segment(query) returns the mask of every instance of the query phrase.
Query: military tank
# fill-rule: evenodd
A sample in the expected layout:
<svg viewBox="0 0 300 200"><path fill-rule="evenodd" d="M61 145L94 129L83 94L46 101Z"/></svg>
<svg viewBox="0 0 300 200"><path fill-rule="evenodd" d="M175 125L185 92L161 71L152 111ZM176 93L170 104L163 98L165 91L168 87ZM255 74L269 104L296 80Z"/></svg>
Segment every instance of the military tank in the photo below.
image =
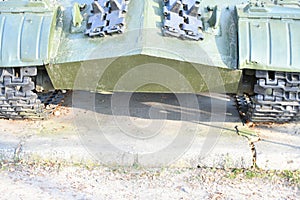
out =
<svg viewBox="0 0 300 200"><path fill-rule="evenodd" d="M172 93L224 92L237 95L238 107L247 120L257 122L264 121L285 122L299 119L300 83L300 2L293 0L267 0L263 1L251 0L99 0L1 0L0 8L0 117L11 119L45 118L45 103L59 100L57 90L87 90L101 92L129 92L133 89L125 86L115 87L121 77L135 67L149 63L168 66L179 73L178 80L183 76L192 87L183 87L181 81L172 81ZM101 71L101 77L92 88L88 85L89 80L78 82L78 74L84 74L91 66L95 73ZM138 88L135 92L171 92L166 87L150 83ZM145 77L147 80L147 74L136 74ZM215 78L216 73L220 75L220 79ZM168 79L167 73L163 78Z"/></svg>

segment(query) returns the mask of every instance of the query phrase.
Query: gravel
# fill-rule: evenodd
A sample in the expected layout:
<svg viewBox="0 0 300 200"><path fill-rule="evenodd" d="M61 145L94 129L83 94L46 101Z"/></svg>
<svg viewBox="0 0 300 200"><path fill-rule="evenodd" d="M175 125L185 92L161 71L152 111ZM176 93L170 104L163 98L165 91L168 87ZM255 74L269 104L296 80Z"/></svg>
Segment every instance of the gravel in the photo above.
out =
<svg viewBox="0 0 300 200"><path fill-rule="evenodd" d="M100 166L92 167L79 165L65 166L55 163L20 163L16 164L2 164L0 172L0 187L1 199L216 199L300 199L300 187L286 178L275 173L272 176L271 172L264 172L256 174L249 171L240 171L237 173L231 170L207 169L180 169L168 168L160 169L138 169L138 167L114 169ZM248 173L255 176L250 178Z"/></svg>

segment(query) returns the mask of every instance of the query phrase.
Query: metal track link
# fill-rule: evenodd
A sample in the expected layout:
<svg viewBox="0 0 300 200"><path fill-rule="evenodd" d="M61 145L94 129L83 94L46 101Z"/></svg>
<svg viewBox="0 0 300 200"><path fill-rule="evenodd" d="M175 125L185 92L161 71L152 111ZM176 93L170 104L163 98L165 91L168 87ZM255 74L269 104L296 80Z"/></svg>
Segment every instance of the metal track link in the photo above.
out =
<svg viewBox="0 0 300 200"><path fill-rule="evenodd" d="M237 97L237 102L239 110L243 117L246 121L261 122L277 122L282 123L290 121L300 120L300 73L286 72L260 71L256 71L255 75L256 79L256 83L254 87L254 91L255 95L249 97L246 95ZM244 100L248 98L248 102Z"/></svg>
<svg viewBox="0 0 300 200"><path fill-rule="evenodd" d="M0 68L0 118L11 119L43 119L47 118L50 112L48 109L45 109L45 102L43 98L39 95L34 92L35 85L32 79L34 77L37 75L37 67L21 67L19 68ZM46 94L50 96L54 92ZM58 96L58 93L56 92L55 96ZM48 98L48 105L50 101ZM59 99L62 100L62 98Z"/></svg>

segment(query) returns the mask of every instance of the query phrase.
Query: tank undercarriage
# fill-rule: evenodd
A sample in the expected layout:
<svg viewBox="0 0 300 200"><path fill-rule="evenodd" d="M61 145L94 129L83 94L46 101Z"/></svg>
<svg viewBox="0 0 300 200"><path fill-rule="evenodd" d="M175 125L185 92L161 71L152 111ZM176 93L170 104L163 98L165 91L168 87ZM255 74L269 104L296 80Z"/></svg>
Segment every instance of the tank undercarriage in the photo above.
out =
<svg viewBox="0 0 300 200"><path fill-rule="evenodd" d="M244 122L250 121L255 122L273 122L282 123L292 121L296 121L300 119L300 73L288 72L284 72L264 71L259 70L251 72L254 74L252 75L246 75L246 79L250 80L253 91L240 96L236 96L238 110L241 115ZM19 67L17 68L0 68L0 118L11 119L46 119L53 111L55 106L60 105L63 100L63 93L57 90L46 92L37 92L35 89L35 85L38 68L36 67Z"/></svg>

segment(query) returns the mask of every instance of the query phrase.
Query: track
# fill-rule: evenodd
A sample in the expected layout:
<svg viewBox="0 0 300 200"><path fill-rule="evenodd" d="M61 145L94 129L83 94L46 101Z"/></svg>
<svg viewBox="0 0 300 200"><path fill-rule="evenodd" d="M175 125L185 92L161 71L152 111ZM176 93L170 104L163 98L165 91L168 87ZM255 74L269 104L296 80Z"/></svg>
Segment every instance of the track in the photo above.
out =
<svg viewBox="0 0 300 200"><path fill-rule="evenodd" d="M37 67L22 67L20 68L0 68L0 118L13 119L44 119L48 117L55 108L63 99L63 94L58 91L37 94L34 92L35 86L33 79L37 74Z"/></svg>
<svg viewBox="0 0 300 200"><path fill-rule="evenodd" d="M258 71L257 70L255 74L256 80L254 87L254 95L250 96L246 95L237 97L237 103L239 111L242 117L245 121L262 122L273 122L282 123L292 121L297 121L300 119L300 115L299 111L300 107L300 73L286 72Z"/></svg>

